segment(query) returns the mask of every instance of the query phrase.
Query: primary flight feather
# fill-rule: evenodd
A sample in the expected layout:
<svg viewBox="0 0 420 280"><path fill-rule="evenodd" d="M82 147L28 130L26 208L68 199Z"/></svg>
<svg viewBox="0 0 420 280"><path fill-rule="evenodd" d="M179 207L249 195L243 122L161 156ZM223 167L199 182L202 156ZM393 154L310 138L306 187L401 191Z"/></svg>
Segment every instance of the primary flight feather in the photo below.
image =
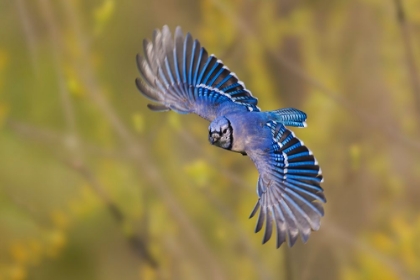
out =
<svg viewBox="0 0 420 280"><path fill-rule="evenodd" d="M208 138L211 144L222 148L249 156L259 171L257 187L258 200L250 216L251 218L259 211L255 232L260 231L265 224L264 243L270 240L274 226L277 232L277 249L287 239L289 246L293 246L300 235L303 241L306 242L312 230L318 230L320 226L320 219L324 215L323 204L326 200L320 184L323 179L320 167L311 152L286 126L305 127L306 113L293 108L286 108L273 111L263 112L257 107L257 100L238 78L219 60L213 55L208 55L207 51L188 33L184 36L180 27L176 28L174 38L166 25L160 30L154 30L152 41L143 40L144 56L137 55L137 64L141 77L136 79L137 87L143 95L158 104L149 104L148 108L154 111L167 111L172 110L179 113L194 113L210 121Z"/></svg>

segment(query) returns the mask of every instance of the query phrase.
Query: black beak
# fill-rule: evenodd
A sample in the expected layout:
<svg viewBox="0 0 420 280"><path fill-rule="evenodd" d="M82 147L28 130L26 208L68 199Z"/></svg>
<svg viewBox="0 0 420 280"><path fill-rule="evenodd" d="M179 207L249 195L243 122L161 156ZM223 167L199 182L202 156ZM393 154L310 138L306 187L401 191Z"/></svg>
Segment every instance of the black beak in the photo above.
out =
<svg viewBox="0 0 420 280"><path fill-rule="evenodd" d="M214 134L209 135L209 140L211 144L215 144L220 138L220 135L216 133L212 133Z"/></svg>

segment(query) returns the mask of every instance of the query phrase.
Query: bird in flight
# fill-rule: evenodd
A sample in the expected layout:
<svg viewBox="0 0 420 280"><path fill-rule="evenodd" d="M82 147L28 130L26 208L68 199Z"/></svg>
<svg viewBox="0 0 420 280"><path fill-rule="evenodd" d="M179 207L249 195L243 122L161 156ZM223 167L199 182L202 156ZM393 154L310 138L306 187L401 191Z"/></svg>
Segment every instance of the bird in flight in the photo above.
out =
<svg viewBox="0 0 420 280"><path fill-rule="evenodd" d="M293 246L300 235L303 242L307 241L312 230L319 230L320 220L324 214L323 203L327 202L320 184L323 180L321 170L312 152L285 126L306 127L306 113L293 108L286 108L263 112L257 105L257 100L239 79L222 62L213 55L209 55L204 47L187 32L186 36L178 26L173 37L168 26L164 26L161 30L154 30L152 41L143 40L144 56L137 55L137 65L141 77L136 79L137 88L146 97L156 103L147 105L153 111L162 112L171 110L181 114L194 113L209 121L208 139L211 144L224 149L246 155L253 161L259 173L257 188L258 200L251 213L250 218L259 212L255 232L259 232L265 224L265 232L263 238L263 244L271 238L274 225L277 233L277 248L287 240L289 247Z"/></svg>

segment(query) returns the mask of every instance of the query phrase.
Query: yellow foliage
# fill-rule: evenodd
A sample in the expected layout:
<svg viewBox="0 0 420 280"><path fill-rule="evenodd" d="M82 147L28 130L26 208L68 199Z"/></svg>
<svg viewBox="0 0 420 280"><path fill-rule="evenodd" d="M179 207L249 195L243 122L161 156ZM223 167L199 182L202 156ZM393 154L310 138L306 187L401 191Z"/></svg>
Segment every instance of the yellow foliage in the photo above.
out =
<svg viewBox="0 0 420 280"><path fill-rule="evenodd" d="M415 119L411 117L408 114L406 115L401 116L402 122L402 126L403 130L411 134L415 132L418 126L418 121Z"/></svg>
<svg viewBox="0 0 420 280"><path fill-rule="evenodd" d="M70 93L76 97L85 97L86 93L86 90L81 80L80 79L80 73L76 73L78 72L73 68L71 64L66 64L64 68L65 72L66 85ZM79 58L81 54L79 48L72 42L72 47L70 52L73 57L73 59Z"/></svg>
<svg viewBox="0 0 420 280"><path fill-rule="evenodd" d="M196 185L202 187L206 185L210 182L211 182L211 168L205 160L199 159L189 164L184 167L185 172L194 180Z"/></svg>
<svg viewBox="0 0 420 280"><path fill-rule="evenodd" d="M69 219L68 217L63 211L59 210L54 210L51 214L51 218L54 225L56 227L63 230L67 229L69 225Z"/></svg>
<svg viewBox="0 0 420 280"><path fill-rule="evenodd" d="M246 48L247 54L247 59L243 61L247 70L248 70L249 74L247 81L247 87L255 92L256 97L262 95L267 97L278 92L274 87L272 77L269 72L269 70L265 62L264 51L260 42L254 37L248 37L244 43ZM276 99L270 101L271 105L268 109L274 109L278 107L276 104ZM268 99L264 100L260 100L260 104L268 103Z"/></svg>
<svg viewBox="0 0 420 280"><path fill-rule="evenodd" d="M140 113L136 113L132 114L132 124L134 128L134 130L138 133L142 133L144 130L145 125L145 121L143 115Z"/></svg>
<svg viewBox="0 0 420 280"><path fill-rule="evenodd" d="M418 148L419 121L411 87L403 36L396 17L394 1L372 0L360 1L194 0L130 1L101 0L91 1L74 0L70 1L19 1L0 10L0 17L8 26L1 30L0 63L0 245L0 279L38 279L44 275L59 280L63 272L68 279L104 277L112 278L123 270L123 279L171 279L172 269L180 279L199 279L212 276L200 274L205 267L220 266L221 279L285 279L285 270L292 270L296 279L420 279L420 221L418 195L420 160ZM328 202L320 230L307 244L284 250L274 250L274 242L261 246L261 236L253 233L256 219L246 219L257 199L254 187L259 174L249 158L214 150L206 141L206 121L190 116L181 116L173 112L146 120L147 110L126 111L132 107L130 93L136 90L132 81L136 75L135 54L141 47L141 39L162 24L182 25L184 32L190 31L210 53L214 53L240 78L259 100L262 110L293 106L308 113L308 129L294 131L316 155L325 175L324 187ZM59 74L64 72L64 83L72 96L70 110L77 128L70 143L78 143L78 154L104 187L103 194L85 183L84 177L66 163L72 161L65 148L67 131L57 88ZM420 1L403 1L414 53L411 61L419 68ZM148 249L160 265L157 271L145 264L143 259L129 251L126 242L139 232L145 233ZM341 243L328 240L328 223L325 218L348 231L348 242ZM108 214L105 196L114 202L125 216L124 224L115 224ZM185 149L187 136L197 138L205 151L200 159L195 149ZM135 143L137 151L144 151L127 158L127 144ZM295 97L294 92L282 92L284 88L294 88L296 82L303 91ZM117 226L123 234L106 234L103 229ZM75 270L68 254L84 264ZM149 135L137 142L135 133L144 136L146 127ZM277 79L286 70L292 79ZM291 253L290 265L284 257L284 252ZM298 49L290 50L296 41Z"/></svg>
<svg viewBox="0 0 420 280"><path fill-rule="evenodd" d="M351 161L352 168L355 170L358 170L360 166L361 154L361 150L360 145L354 144L350 146L350 150L349 150Z"/></svg>
<svg viewBox="0 0 420 280"><path fill-rule="evenodd" d="M122 229L125 235L128 237L132 236L134 233L135 235L135 233L132 222L130 221L124 221L122 227Z"/></svg>
<svg viewBox="0 0 420 280"><path fill-rule="evenodd" d="M16 265L11 266L9 274L10 280L22 280L27 279L27 272L25 267L21 265L18 264Z"/></svg>
<svg viewBox="0 0 420 280"><path fill-rule="evenodd" d="M93 11L94 23L95 21L94 30L94 34L97 36L101 35L106 25L112 16L115 10L115 1L113 0L104 0L102 4Z"/></svg>
<svg viewBox="0 0 420 280"><path fill-rule="evenodd" d="M26 247L23 243L24 242L14 242L10 247L10 253L14 261L21 264L26 264L29 258L29 253Z"/></svg>
<svg viewBox="0 0 420 280"><path fill-rule="evenodd" d="M227 18L225 12L235 7L235 1L219 1L217 2L209 0L200 1L200 8L202 12L202 23L200 26L200 41L206 43L206 49L211 53L215 53L220 56L220 52L232 43L236 32L235 26L231 23L231 19ZM222 60L224 58L218 57Z"/></svg>
<svg viewBox="0 0 420 280"><path fill-rule="evenodd" d="M418 1L413 0L411 1L402 1L403 3L404 8L406 12L406 16L408 21L414 26L418 26L420 23L420 12L419 14L420 8L420 2Z"/></svg>
<svg viewBox="0 0 420 280"><path fill-rule="evenodd" d="M349 267L343 267L340 272L341 276L341 280L355 280L360 279L359 274L358 276L358 271Z"/></svg>
<svg viewBox="0 0 420 280"><path fill-rule="evenodd" d="M158 279L156 272L156 269L152 267L147 263L142 264L139 271L139 279L144 280L149 280Z"/></svg>
<svg viewBox="0 0 420 280"><path fill-rule="evenodd" d="M86 216L95 209L99 206L99 200L97 196L93 193L90 186L88 185L83 185L80 190L78 199L69 200L69 208L71 213L77 218L78 218Z"/></svg>
<svg viewBox="0 0 420 280"><path fill-rule="evenodd" d="M0 128L2 127L8 115L9 111L9 106L5 105L7 104L1 103L0 104Z"/></svg>
<svg viewBox="0 0 420 280"><path fill-rule="evenodd" d="M60 230L56 229L53 230L47 233L47 245L46 254L50 257L54 258L58 256L61 251L65 246L67 243L67 239L64 232Z"/></svg>
<svg viewBox="0 0 420 280"><path fill-rule="evenodd" d="M405 188L403 179L397 174L393 173L389 175L388 183L387 186L389 190L391 195L396 198L401 198L405 193L406 188Z"/></svg>
<svg viewBox="0 0 420 280"><path fill-rule="evenodd" d="M286 32L288 32L289 28L286 21L279 17L278 18L277 11L273 7L274 1L261 1L261 7L258 11L258 19L257 24L259 25L259 29L264 32L258 32L258 37L262 38L264 43L271 49L277 48L283 37Z"/></svg>
<svg viewBox="0 0 420 280"><path fill-rule="evenodd" d="M289 34L304 34L308 29L307 27L311 25L312 23L313 14L310 10L303 8L301 9L294 9L293 13L291 13L290 18L288 22L288 26Z"/></svg>
<svg viewBox="0 0 420 280"><path fill-rule="evenodd" d="M179 130L181 127L181 123L180 116L177 114L171 114L169 115L168 116L169 123L175 130Z"/></svg>
<svg viewBox="0 0 420 280"><path fill-rule="evenodd" d="M420 253L417 249L415 245L420 237L420 223L412 223L407 221L405 217L396 216L391 219L391 226L398 245L394 250L397 255L409 269L411 271L415 271L420 272L420 268L417 266L420 262Z"/></svg>
<svg viewBox="0 0 420 280"><path fill-rule="evenodd" d="M44 250L43 245L40 240L33 238L34 239L30 239L28 243L28 249L30 256L30 263L33 265L39 265L42 259Z"/></svg>
<svg viewBox="0 0 420 280"><path fill-rule="evenodd" d="M372 241L374 246L378 248L380 248L387 254L391 254L393 251L394 244L395 240L393 240L387 235L382 232L372 233Z"/></svg>
<svg viewBox="0 0 420 280"><path fill-rule="evenodd" d="M374 257L370 255L363 254L359 256L359 260L363 268L359 270L358 277L353 279L366 279L366 280L370 279L393 280L398 280L399 278L392 269L393 268L384 265L381 261Z"/></svg>
<svg viewBox="0 0 420 280"><path fill-rule="evenodd" d="M3 86L4 81L3 74L5 68L6 70L7 63L8 65L9 57L8 53L4 50L0 48L0 90Z"/></svg>
<svg viewBox="0 0 420 280"><path fill-rule="evenodd" d="M3 49L0 49L0 72L1 72L5 69L8 64L9 60L9 56L7 51Z"/></svg>
<svg viewBox="0 0 420 280"><path fill-rule="evenodd" d="M417 279L420 275L420 268L418 265L420 262L420 252L418 244L420 237L420 216L415 219L409 218L405 214L398 212L390 220L388 234L383 231L378 231L368 234L367 240L378 253L379 251L381 256L379 259L376 254L369 254L362 252L357 252L357 263L356 267L346 267L341 271L342 275L342 279L399 279L399 272L406 271L408 275ZM392 263L392 265L384 265L384 264Z"/></svg>
<svg viewBox="0 0 420 280"><path fill-rule="evenodd" d="M4 50L0 48L0 90L2 89L4 81L3 74L3 73L7 66L8 65L9 57L8 53ZM7 116L9 112L9 106L4 103L0 101L0 128L2 127Z"/></svg>
<svg viewBox="0 0 420 280"><path fill-rule="evenodd" d="M223 240L227 239L228 237L226 230L224 227L216 227L214 231L215 234L218 239Z"/></svg>
<svg viewBox="0 0 420 280"><path fill-rule="evenodd" d="M84 92L82 88L82 86L76 77L68 77L67 82L67 86L70 92L71 93L75 95L76 96L80 96L78 97L84 96Z"/></svg>
<svg viewBox="0 0 420 280"><path fill-rule="evenodd" d="M391 168L390 167L390 163L388 159L387 158L388 155L384 154L380 154L382 155L378 155L374 158L370 159L370 161L368 161L368 165L369 169L372 172L376 174L381 174L381 176L382 176L388 172Z"/></svg>
<svg viewBox="0 0 420 280"><path fill-rule="evenodd" d="M392 269L392 268L388 266L384 266L383 262L382 262L375 257L371 255L363 254L359 254L357 259L359 266L355 268L346 267L341 270L341 279L346 280L367 280L372 279L395 280L399 280L399 278Z"/></svg>

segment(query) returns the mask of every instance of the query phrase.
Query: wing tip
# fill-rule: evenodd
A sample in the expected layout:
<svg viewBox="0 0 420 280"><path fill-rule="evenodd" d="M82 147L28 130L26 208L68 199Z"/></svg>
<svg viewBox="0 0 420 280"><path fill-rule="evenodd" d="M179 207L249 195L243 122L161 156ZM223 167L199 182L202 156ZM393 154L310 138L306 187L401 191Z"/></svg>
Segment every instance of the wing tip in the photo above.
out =
<svg viewBox="0 0 420 280"><path fill-rule="evenodd" d="M141 85L142 87L141 83L141 79L137 77L136 79L135 77L135 84L138 90L141 92Z"/></svg>
<svg viewBox="0 0 420 280"><path fill-rule="evenodd" d="M290 248L294 246L296 243L298 239L299 233L300 232L292 233L289 229L288 234L288 245Z"/></svg>
<svg viewBox="0 0 420 280"><path fill-rule="evenodd" d="M254 216L257 212L260 207L260 203L259 200L258 200L251 213L250 214L249 219L253 218Z"/></svg>
<svg viewBox="0 0 420 280"><path fill-rule="evenodd" d="M135 84L137 88L143 96L144 96L150 100L155 102L159 102L159 101L153 93L153 89L148 88L147 84L141 79L137 77L135 80Z"/></svg>
<svg viewBox="0 0 420 280"><path fill-rule="evenodd" d="M147 104L148 109L152 110L150 111L159 112L166 112L171 110L171 109L163 105L149 104Z"/></svg>
<svg viewBox="0 0 420 280"><path fill-rule="evenodd" d="M143 57L140 53L137 53L136 56L136 60L137 68L140 73L142 73L143 69L142 63Z"/></svg>
<svg viewBox="0 0 420 280"><path fill-rule="evenodd" d="M170 30L169 26L166 24L164 26L163 24L162 31L163 32L168 32L170 34L171 33Z"/></svg>
<svg viewBox="0 0 420 280"><path fill-rule="evenodd" d="M288 200L281 199L282 196L273 195L276 194L280 195L281 191L269 192L259 192L257 187L257 192L259 199L250 216L251 219L259 209L260 211L255 228L255 233L260 232L264 226L265 230L262 241L262 245L266 243L272 238L273 222L277 230L276 248L279 248L283 243L287 243L289 247L293 247L296 243L298 239L301 239L304 245L309 239L312 231L316 231L320 229L321 219L324 215L323 204L326 200L321 187L319 191L311 190L312 195L308 197L298 196L300 200L297 202L293 198L294 208L288 204ZM300 204L296 204L301 200L305 200L309 208L299 207ZM288 190L294 193L292 189ZM270 196L266 196L270 192ZM289 186L289 183L284 186ZM276 186L271 185L272 188Z"/></svg>

